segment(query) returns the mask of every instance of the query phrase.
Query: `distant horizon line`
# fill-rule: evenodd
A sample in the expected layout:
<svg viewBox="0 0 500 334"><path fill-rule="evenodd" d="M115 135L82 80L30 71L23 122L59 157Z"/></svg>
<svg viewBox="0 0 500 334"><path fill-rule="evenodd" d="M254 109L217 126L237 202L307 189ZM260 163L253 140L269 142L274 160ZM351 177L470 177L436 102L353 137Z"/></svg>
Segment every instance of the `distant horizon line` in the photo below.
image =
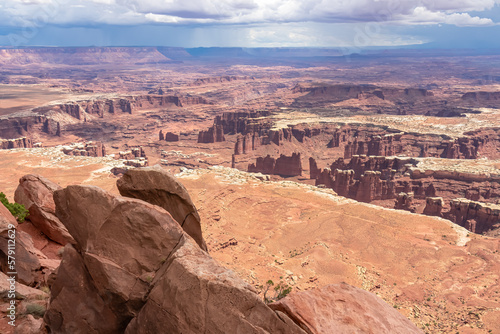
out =
<svg viewBox="0 0 500 334"><path fill-rule="evenodd" d="M349 46L254 46L203 46L187 47L179 46L157 45L85 45L62 46L50 45L28 45L22 46L0 45L0 49L18 49L41 48L161 48L184 49L297 49L295 50L306 49L338 50L351 48ZM461 47L452 48L432 47L423 47L426 46L431 46L435 43L425 43L421 44L402 45L394 46L377 46L359 47L360 50L376 51L393 50L414 50L423 51L436 50L445 51L449 50L478 51L500 51L500 47L483 48Z"/></svg>

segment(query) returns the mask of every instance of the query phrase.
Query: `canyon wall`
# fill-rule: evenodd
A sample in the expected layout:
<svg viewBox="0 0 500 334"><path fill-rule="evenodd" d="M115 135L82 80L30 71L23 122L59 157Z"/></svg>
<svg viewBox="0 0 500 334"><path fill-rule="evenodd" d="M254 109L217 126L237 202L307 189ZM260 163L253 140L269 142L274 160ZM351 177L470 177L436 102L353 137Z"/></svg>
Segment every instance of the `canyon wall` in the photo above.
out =
<svg viewBox="0 0 500 334"><path fill-rule="evenodd" d="M498 205L483 203L462 198L458 198L450 201L450 211L443 214L444 217L463 227L475 233L484 233L494 229L500 229L500 206Z"/></svg>
<svg viewBox="0 0 500 334"><path fill-rule="evenodd" d="M248 172L279 175L287 177L288 176L298 176L302 175L302 171L301 158L300 154L293 153L292 156L288 156L282 155L277 159L273 158L269 155L265 157L261 157L257 158L256 163L248 165Z"/></svg>
<svg viewBox="0 0 500 334"><path fill-rule="evenodd" d="M476 159L480 157L486 157L494 159L500 157L500 149L496 144L500 139L500 128L483 128L479 130L465 133L463 137L453 139L447 136L442 135L399 132L395 133L391 130L373 126L351 124L342 126L333 133L333 139L326 145L330 148L338 147L344 150L344 158L348 159L355 155L387 156L398 155L404 155L414 157L436 157L452 159Z"/></svg>
<svg viewBox="0 0 500 334"><path fill-rule="evenodd" d="M324 169L319 169L314 158L309 158L310 177L315 180L315 184L333 189L337 194L364 202L369 203L374 201L395 200L394 208L436 216L444 217L476 233L483 233L498 228L498 207L493 204L500 200L500 175L484 175L464 172L433 170L421 170L415 167L419 161L412 158L383 157L356 155L349 159L340 158ZM418 202L426 205L422 212L416 209ZM450 202L450 207L446 205L445 200ZM462 201L455 199L462 197Z"/></svg>
<svg viewBox="0 0 500 334"><path fill-rule="evenodd" d="M205 131L200 131L198 135L198 143L212 143L225 141L224 133L223 131L223 127L219 125L214 125Z"/></svg>
<svg viewBox="0 0 500 334"><path fill-rule="evenodd" d="M64 146L62 150L66 155L75 156L102 157L106 156L106 149L104 144L99 141L95 141L97 142L92 142L77 144L70 146Z"/></svg>
<svg viewBox="0 0 500 334"><path fill-rule="evenodd" d="M26 137L20 137L22 138L10 139L0 139L0 149L6 149L25 148L31 148L33 147L33 143L31 139Z"/></svg>

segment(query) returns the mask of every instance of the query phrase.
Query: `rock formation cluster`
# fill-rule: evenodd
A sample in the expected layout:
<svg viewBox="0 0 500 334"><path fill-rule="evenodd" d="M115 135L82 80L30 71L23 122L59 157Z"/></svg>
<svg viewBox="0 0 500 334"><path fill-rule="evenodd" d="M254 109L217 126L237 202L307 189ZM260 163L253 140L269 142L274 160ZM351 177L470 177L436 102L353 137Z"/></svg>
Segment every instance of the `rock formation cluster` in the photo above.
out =
<svg viewBox="0 0 500 334"><path fill-rule="evenodd" d="M394 208L436 216L444 217L476 233L482 233L499 228L500 220L498 216L498 208L492 203L500 199L500 180L495 176L478 175L470 173L462 173L443 171L429 171L423 172L414 167L417 163L416 159L393 157L356 155L349 159L340 158L328 167L323 169L318 168L316 161L312 156L309 160L310 178L315 179L315 185L321 185L333 189L337 194L368 203L375 201L393 199L395 200ZM426 201L423 210L416 207L415 199ZM449 205L443 200L442 195L446 195ZM467 198L457 199L462 196ZM485 203L479 200L491 202Z"/></svg>

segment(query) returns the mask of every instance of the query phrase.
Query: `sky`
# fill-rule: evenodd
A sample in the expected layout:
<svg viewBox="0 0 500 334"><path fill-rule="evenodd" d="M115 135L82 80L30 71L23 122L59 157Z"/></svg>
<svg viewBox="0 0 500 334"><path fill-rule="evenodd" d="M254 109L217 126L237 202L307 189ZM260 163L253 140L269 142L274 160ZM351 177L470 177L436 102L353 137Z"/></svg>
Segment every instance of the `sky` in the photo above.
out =
<svg viewBox="0 0 500 334"><path fill-rule="evenodd" d="M25 46L165 46L190 47L339 47L354 52L369 47L398 47L477 48L500 48L500 0L217 0L1 0L0 5L0 45L20 47Z"/></svg>

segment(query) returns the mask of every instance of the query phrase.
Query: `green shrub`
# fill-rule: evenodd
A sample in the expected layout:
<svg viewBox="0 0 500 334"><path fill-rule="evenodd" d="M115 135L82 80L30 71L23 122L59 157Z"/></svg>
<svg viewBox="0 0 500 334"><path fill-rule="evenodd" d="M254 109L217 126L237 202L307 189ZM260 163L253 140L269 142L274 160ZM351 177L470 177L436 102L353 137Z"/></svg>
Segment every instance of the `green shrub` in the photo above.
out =
<svg viewBox="0 0 500 334"><path fill-rule="evenodd" d="M264 300L266 304L274 302L286 297L291 291L293 289L286 284L281 281L275 287L273 282L274 281L270 280L266 282L266 287L264 291ZM273 295L268 295L271 289ZM274 288L270 288L274 286Z"/></svg>
<svg viewBox="0 0 500 334"><path fill-rule="evenodd" d="M25 206L17 203L10 203L3 192L0 192L0 201L11 213L18 221L22 223L29 214L27 208L26 210Z"/></svg>
<svg viewBox="0 0 500 334"><path fill-rule="evenodd" d="M43 317L46 311L46 309L44 306L37 304L28 304L26 307L26 314L30 314L37 318L39 318Z"/></svg>

